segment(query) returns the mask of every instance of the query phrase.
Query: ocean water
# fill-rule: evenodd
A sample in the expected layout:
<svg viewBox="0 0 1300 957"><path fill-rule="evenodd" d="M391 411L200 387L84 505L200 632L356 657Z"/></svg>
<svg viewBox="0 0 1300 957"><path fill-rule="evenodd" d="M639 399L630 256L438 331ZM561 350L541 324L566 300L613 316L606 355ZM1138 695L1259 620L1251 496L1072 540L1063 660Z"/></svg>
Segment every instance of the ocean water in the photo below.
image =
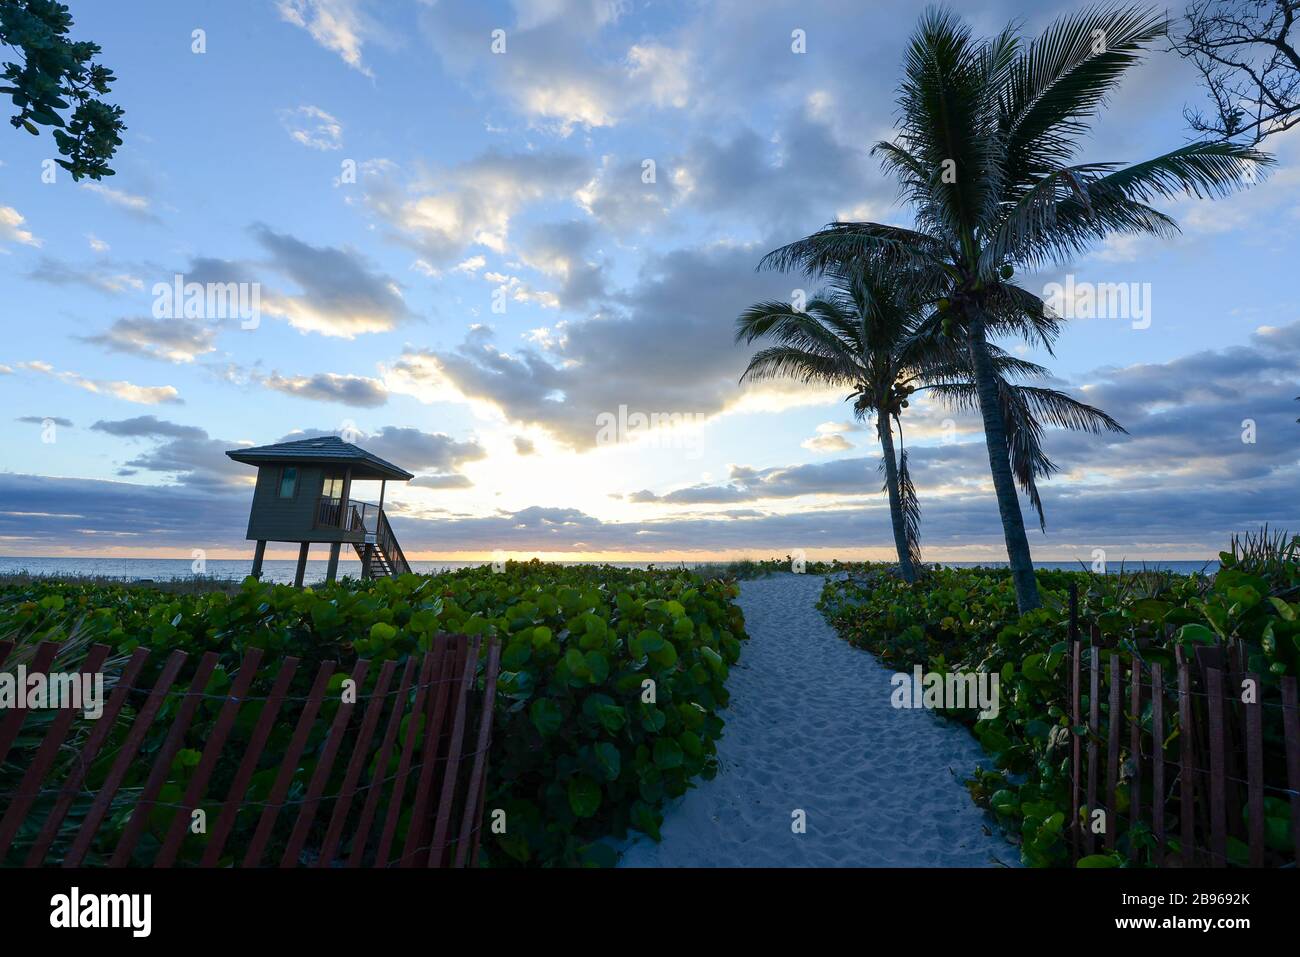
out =
<svg viewBox="0 0 1300 957"><path fill-rule="evenodd" d="M251 559L229 560L208 559L201 576L193 570L193 563L186 559L42 558L0 557L0 575L18 573L58 577L99 577L135 581L145 580L160 581L190 580L197 577L238 581L247 576L251 569ZM289 584L293 581L296 568L296 559L280 560L266 559L263 564L262 580ZM411 562L414 571L433 573L480 563L458 562ZM324 581L328 560L308 560L304 579L307 584ZM361 577L361 561L340 559L337 576Z"/></svg>
<svg viewBox="0 0 1300 957"><path fill-rule="evenodd" d="M40 558L0 556L0 575L19 573L60 577L100 577L134 581L144 580L161 581L189 580L198 577L189 559ZM1188 574L1204 571L1212 574L1218 567L1218 561L1168 561L1128 562L1123 565L1124 570L1156 569ZM238 581L249 573L252 559L232 560L209 559L202 577ZM294 580L296 560L268 560L263 563L263 580L288 584ZM418 573L433 573L481 565L487 562L447 561L411 561L412 570ZM327 567L327 560L307 561L305 581L309 583L323 581ZM660 562L610 562L619 567L644 568L652 564L659 567L694 566L702 563ZM340 559L338 576L361 577L360 561ZM1080 562L1045 561L1036 563L1037 567L1083 571L1087 566ZM948 567L1005 567L1006 562L943 562ZM1121 568L1120 562L1110 562L1107 573L1118 573ZM580 564L575 561L558 564Z"/></svg>
<svg viewBox="0 0 1300 957"><path fill-rule="evenodd" d="M1108 574L1129 573L1142 570L1155 570L1166 571L1187 575L1198 573L1212 574L1216 572L1221 564L1216 558L1203 560L1147 560L1108 561L1105 571ZM1080 559L1075 561L1034 561L1035 567L1041 569L1057 569L1079 571L1091 571L1091 560ZM942 566L955 568L974 567L1007 567L1007 562L938 562Z"/></svg>

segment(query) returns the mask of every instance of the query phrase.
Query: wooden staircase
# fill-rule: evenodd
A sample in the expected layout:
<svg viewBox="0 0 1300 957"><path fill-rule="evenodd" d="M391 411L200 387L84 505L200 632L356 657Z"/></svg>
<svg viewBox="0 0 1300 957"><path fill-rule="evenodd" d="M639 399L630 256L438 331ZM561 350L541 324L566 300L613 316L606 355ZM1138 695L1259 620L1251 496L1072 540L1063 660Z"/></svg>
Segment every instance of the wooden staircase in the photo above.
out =
<svg viewBox="0 0 1300 957"><path fill-rule="evenodd" d="M396 577L402 574L409 574L411 569L398 542L393 534L385 513L381 509L376 513L375 530L366 529L365 540L361 542L354 542L353 546L362 562L362 579L366 580L379 577Z"/></svg>

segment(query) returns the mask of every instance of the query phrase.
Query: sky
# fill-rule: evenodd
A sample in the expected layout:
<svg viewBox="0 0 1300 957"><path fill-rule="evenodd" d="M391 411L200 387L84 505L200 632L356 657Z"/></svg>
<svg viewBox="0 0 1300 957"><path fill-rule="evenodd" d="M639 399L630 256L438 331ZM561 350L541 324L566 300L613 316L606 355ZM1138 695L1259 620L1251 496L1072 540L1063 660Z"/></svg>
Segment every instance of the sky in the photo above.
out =
<svg viewBox="0 0 1300 957"><path fill-rule="evenodd" d="M71 3L75 37L100 43L127 126L111 179L75 183L61 170L48 182L53 140L0 127L0 556L242 557L253 469L227 459L226 449L336 433L418 475L387 490L385 504L408 558L694 559L783 556L889 558L891 540L874 439L839 393L785 383L737 384L752 349L733 342L734 318L752 302L816 289L804 276L756 271L762 254L837 220L910 221L869 147L891 135L903 47L923 3L588 0L122 0ZM1045 445L1061 471L1044 487L1045 533L1027 516L1037 558L1211 559L1234 533L1264 524L1300 529L1300 300L1291 271L1300 241L1300 136L1269 140L1278 167L1262 182L1226 200L1159 203L1183 228L1175 239L1108 240L1080 259L1019 280L1040 294L1067 287L1074 312L1052 355L1009 341L1003 345L1050 367L1057 386L1113 414L1130 434L1100 437L1050 431ZM902 422L922 506L922 547L928 560L1005 559L983 440L974 417L920 399ZM1189 140L1183 107L1202 103L1192 68L1157 45L1105 107L1081 158L1137 162ZM956 8L983 35L1015 19L1029 36L1077 4L963 2ZM159 291L181 282L236 283L250 296L244 314L187 316ZM1134 296L1123 315L1091 316L1079 290L1119 283ZM357 482L353 496L375 500L379 490Z"/></svg>

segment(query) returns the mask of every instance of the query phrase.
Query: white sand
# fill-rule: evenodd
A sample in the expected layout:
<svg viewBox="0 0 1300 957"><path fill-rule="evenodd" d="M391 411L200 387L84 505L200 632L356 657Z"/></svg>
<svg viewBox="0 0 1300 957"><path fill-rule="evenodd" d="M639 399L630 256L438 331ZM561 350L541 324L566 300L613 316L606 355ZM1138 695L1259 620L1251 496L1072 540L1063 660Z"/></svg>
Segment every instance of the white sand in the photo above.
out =
<svg viewBox="0 0 1300 957"><path fill-rule="evenodd" d="M890 704L891 674L875 657L840 640L815 607L824 580L817 576L788 574L742 583L740 602L750 636L729 676L730 706L722 715L726 724L718 749L719 773L667 807L660 845L644 837L628 847L620 866L921 866L966 867L1015 865L1019 854L972 801L961 782L985 756L967 729L927 711L894 709ZM806 811L807 833L792 833L792 811Z"/></svg>

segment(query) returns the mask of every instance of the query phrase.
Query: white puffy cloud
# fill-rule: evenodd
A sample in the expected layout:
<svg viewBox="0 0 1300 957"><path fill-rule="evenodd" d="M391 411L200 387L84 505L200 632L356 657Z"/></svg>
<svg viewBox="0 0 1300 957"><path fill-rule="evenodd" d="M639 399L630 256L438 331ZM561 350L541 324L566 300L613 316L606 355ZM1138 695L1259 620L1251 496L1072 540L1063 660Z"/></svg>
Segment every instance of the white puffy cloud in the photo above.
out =
<svg viewBox="0 0 1300 957"><path fill-rule="evenodd" d="M110 396L134 403L149 405L183 403L178 390L172 386L142 386L123 380L93 379L74 371L57 369L47 362L37 360L17 364L19 368L47 375L92 393Z"/></svg>
<svg viewBox="0 0 1300 957"><path fill-rule="evenodd" d="M32 232L24 227L25 219L15 208L8 206L0 206L0 243L7 242L39 247L43 244Z"/></svg>
<svg viewBox="0 0 1300 957"><path fill-rule="evenodd" d="M374 22L363 10L366 0L276 0L277 11L284 20L307 31L316 42L326 49L338 54L347 65L368 76L374 75L362 60L363 45L376 28Z"/></svg>
<svg viewBox="0 0 1300 957"><path fill-rule="evenodd" d="M133 317L117 319L105 332L83 338L88 342L102 346L108 350L177 363L191 363L198 357L215 351L215 327L183 319L158 319Z"/></svg>

